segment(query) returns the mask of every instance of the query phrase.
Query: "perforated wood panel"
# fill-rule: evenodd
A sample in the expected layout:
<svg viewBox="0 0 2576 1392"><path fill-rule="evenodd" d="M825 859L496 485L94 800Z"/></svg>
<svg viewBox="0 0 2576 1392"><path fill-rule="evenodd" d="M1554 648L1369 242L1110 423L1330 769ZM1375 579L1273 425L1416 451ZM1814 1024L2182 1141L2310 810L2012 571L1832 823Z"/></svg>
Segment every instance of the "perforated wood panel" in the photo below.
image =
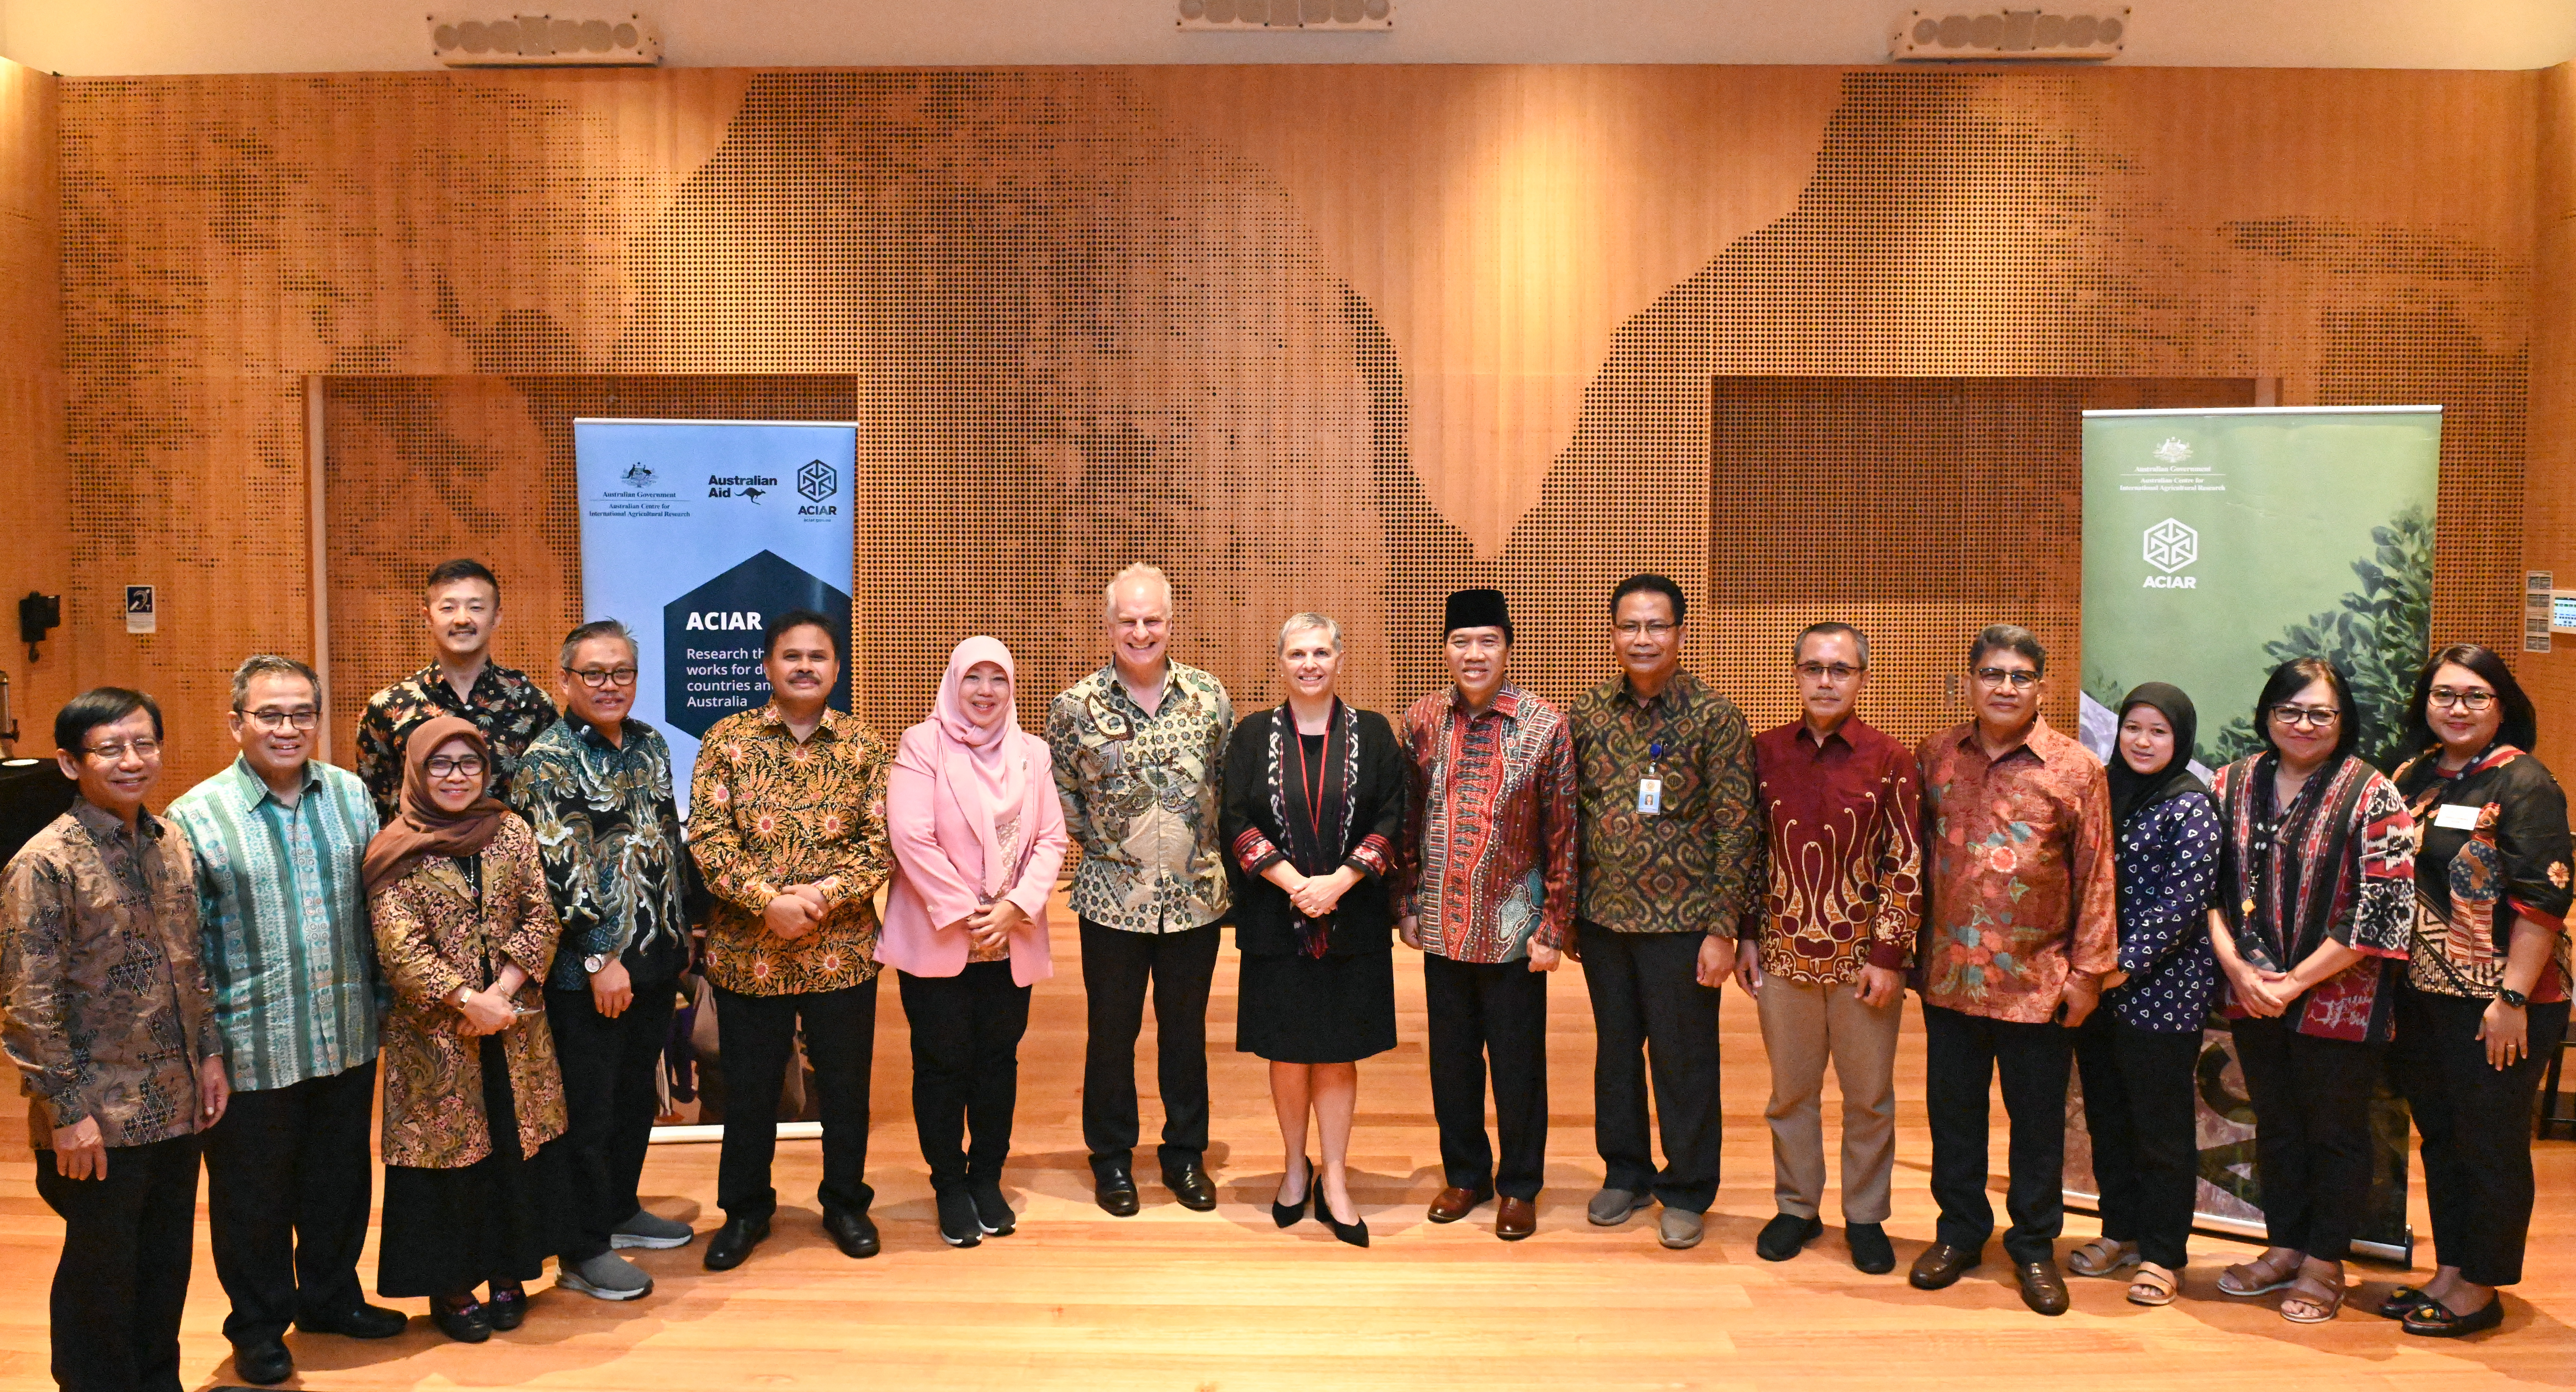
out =
<svg viewBox="0 0 2576 1392"><path fill-rule="evenodd" d="M78 582L90 603L130 579L161 578L170 630L148 645L105 634L92 667L206 703L242 650L302 642L301 373L356 379L486 375L499 383L344 382L349 441L353 578L334 571L342 706L419 657L405 617L415 569L449 549L493 554L512 571L509 659L577 609L553 380L688 376L679 403L734 401L717 377L840 379L862 435L860 698L882 726L916 719L949 643L982 629L1015 643L1032 698L1098 661L1097 588L1129 558L1162 562L1181 588L1179 653L1224 675L1247 706L1271 699L1270 634L1290 609L1325 608L1350 628L1354 696L1389 709L1435 682L1438 598L1459 584L1503 583L1520 617L1519 674L1562 696L1606 671L1605 592L1633 569L1663 569L1702 599L1693 659L1762 712L1772 710L1813 501L1784 485L1827 458L1898 459L1884 410L1822 454L1762 457L1809 409L1792 390L1764 416L1743 378L2276 379L2283 404L2434 399L2449 407L2438 632L2511 637L2530 338L2532 74L1346 68L1342 69L546 73L82 80L62 86L65 269ZM1956 559L2022 543L2018 525L1944 502L1935 461L1857 473L1885 701L1925 692L1973 623L2018 616L2072 644L2073 568L2051 561L2014 615L1959 587ZM1965 413L1943 429L2019 449L2010 430Z"/></svg>

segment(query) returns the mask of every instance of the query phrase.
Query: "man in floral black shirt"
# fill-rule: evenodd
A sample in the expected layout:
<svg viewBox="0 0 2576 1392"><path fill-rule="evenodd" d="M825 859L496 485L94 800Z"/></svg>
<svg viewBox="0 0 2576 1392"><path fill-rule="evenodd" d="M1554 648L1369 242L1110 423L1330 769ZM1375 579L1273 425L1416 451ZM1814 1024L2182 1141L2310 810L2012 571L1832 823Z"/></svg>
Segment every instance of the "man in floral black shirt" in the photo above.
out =
<svg viewBox="0 0 2576 1392"><path fill-rule="evenodd" d="M486 736L497 765L491 776L491 795L507 799L511 775L529 744L558 718L547 693L524 674L490 661L491 640L500 620L498 581L488 568L472 559L454 559L433 568L424 584L423 612L438 654L429 665L373 695L357 727L355 768L372 795L381 821L393 821L403 778L402 744L413 728L440 715L455 715L473 722Z"/></svg>

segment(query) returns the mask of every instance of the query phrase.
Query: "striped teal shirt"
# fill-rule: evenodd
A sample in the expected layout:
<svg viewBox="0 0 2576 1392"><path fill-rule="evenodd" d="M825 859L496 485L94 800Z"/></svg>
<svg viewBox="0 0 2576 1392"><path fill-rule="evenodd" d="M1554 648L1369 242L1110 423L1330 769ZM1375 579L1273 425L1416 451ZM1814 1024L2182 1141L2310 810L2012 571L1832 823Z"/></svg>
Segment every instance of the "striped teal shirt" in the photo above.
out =
<svg viewBox="0 0 2576 1392"><path fill-rule="evenodd" d="M292 810L281 804L243 758L179 797L165 815L183 830L196 854L205 962L234 1089L265 1090L347 1071L377 1056L379 972L360 875L361 856L379 826L367 789L353 773L318 761L307 763L305 790Z"/></svg>

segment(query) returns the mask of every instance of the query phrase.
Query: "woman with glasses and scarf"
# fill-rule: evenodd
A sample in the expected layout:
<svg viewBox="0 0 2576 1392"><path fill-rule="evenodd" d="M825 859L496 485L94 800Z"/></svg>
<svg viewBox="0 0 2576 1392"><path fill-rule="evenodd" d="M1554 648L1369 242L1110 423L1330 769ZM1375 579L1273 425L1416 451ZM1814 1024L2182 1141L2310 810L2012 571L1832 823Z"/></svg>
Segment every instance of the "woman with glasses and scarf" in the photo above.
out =
<svg viewBox="0 0 2576 1392"><path fill-rule="evenodd" d="M2504 1316L2498 1287L2518 1283L2534 1202L2531 1110L2535 1087L2569 1023L2570 957L2564 921L2571 902L2567 799L2551 773L2527 752L2537 735L2534 707L2498 655L2476 644L2441 649L2423 668L2409 708L2408 735L2417 752L2395 775L2416 830L2415 905L2408 975L2397 995L2397 1040L2390 1063L2420 1133L2438 1273L2425 1287L2403 1286L2378 1307L2412 1335L2451 1337L2495 1328Z"/></svg>
<svg viewBox="0 0 2576 1392"><path fill-rule="evenodd" d="M2266 749L2219 770L2212 787L2224 838L2210 926L2212 946L2231 995L2227 1011L2245 1086L2257 1118L2256 1163L2270 1246L2259 1258L2222 1272L2218 1289L2234 1297L2285 1291L2279 1313L2294 1324L2333 1320L2346 1296L2343 1262L2366 1210L2372 1171L2370 1105L2394 1019L2394 969L2407 957L2414 898L2412 825L2394 784L2352 754L2361 720L2344 675L2321 658L2286 661L2272 672L2257 701L2255 719Z"/></svg>
<svg viewBox="0 0 2576 1392"><path fill-rule="evenodd" d="M1285 703L1237 724L1225 758L1221 825L1234 891L1236 935L1241 957L1237 1050L1265 1057L1285 1150L1285 1168L1272 1215L1282 1229L1298 1222L1309 1206L1341 1242L1367 1247L1369 1232L1348 1191L1346 1160L1356 1098L1356 1061L1396 1046L1390 934L1393 923L1385 886L1404 809L1404 766L1391 725L1382 715L1347 706L1335 692L1343 651L1338 625L1320 614L1299 613L1282 624L1277 645ZM1319 1168L1304 1149L1310 1113L1322 1142Z"/></svg>

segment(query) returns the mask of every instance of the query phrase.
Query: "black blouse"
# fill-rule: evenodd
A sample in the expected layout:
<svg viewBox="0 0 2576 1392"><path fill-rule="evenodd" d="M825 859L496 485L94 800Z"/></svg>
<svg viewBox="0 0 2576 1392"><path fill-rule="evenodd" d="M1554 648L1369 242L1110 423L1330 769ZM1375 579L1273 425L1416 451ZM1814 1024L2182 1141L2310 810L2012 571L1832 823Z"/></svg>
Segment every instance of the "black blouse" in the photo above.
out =
<svg viewBox="0 0 2576 1392"><path fill-rule="evenodd" d="M1380 952L1389 950L1392 924L1385 879L1394 862L1404 806L1404 765L1391 725L1383 716L1336 703L1326 737L1301 741L1287 706L1250 714L1234 730L1225 759L1221 828L1232 887L1237 943L1242 952L1259 955ZM1286 892L1269 882L1260 872L1285 859L1310 876L1348 865L1362 874L1323 923L1307 923L1296 912Z"/></svg>
<svg viewBox="0 0 2576 1392"><path fill-rule="evenodd" d="M2437 748L2400 767L2396 781L2412 812L2419 843L2415 858L2417 913L2409 984L2436 993L2477 997L2492 995L2500 980L2509 941L2499 939L2497 927L2517 915L2561 934L2552 956L2558 970L2544 973L2531 995L2535 1001L2565 1000L2569 957L2563 922L2572 903L2567 799L2553 776L2536 758L2510 746L2497 745L2457 772L2442 772Z"/></svg>

